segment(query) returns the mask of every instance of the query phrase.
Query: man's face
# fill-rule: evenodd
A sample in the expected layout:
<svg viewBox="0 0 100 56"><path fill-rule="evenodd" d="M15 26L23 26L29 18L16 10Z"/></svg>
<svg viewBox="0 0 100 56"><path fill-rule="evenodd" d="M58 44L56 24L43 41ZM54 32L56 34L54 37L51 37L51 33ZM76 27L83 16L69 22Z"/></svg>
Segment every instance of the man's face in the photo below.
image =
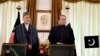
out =
<svg viewBox="0 0 100 56"><path fill-rule="evenodd" d="M58 22L59 25L65 25L66 23L66 17L64 16L60 16L60 18Z"/></svg>
<svg viewBox="0 0 100 56"><path fill-rule="evenodd" d="M30 15L25 15L23 18L24 23L26 24L30 24L31 19L30 21Z"/></svg>

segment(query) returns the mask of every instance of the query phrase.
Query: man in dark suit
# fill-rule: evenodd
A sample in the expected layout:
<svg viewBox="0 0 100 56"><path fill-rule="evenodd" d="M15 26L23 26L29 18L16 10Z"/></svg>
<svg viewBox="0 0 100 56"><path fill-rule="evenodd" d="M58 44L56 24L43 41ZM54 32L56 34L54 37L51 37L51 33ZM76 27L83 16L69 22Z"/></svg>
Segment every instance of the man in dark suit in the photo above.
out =
<svg viewBox="0 0 100 56"><path fill-rule="evenodd" d="M73 45L74 43L74 36L73 31L71 27L69 21L68 23L68 18L67 20L65 15L61 15L59 18L58 22L58 26L52 27L51 32L50 30L49 38L48 38L51 44L66 44ZM74 56L76 56L76 51L74 49ZM67 24L67 25L66 26L66 24Z"/></svg>
<svg viewBox="0 0 100 56"><path fill-rule="evenodd" d="M39 51L38 47L39 49L38 38L37 33L35 29L30 23L31 22L29 13L28 12L24 12L23 15L23 19L24 23L19 25L15 27L14 32L15 32L14 39L14 43L22 44L26 44L27 46L26 56L38 56L38 51Z"/></svg>
<svg viewBox="0 0 100 56"><path fill-rule="evenodd" d="M61 15L58 21L58 23L59 25L52 28L49 35L49 40L51 44L74 44L74 36L73 31L70 25L70 24L69 22L66 26L65 24L68 22L65 15Z"/></svg>
<svg viewBox="0 0 100 56"><path fill-rule="evenodd" d="M71 45L75 44L74 41L74 36L73 31L71 27L69 21L68 23L68 18L67 20L65 15L61 15L59 18L58 22L58 26L52 27L52 28L49 35L49 40L51 44L67 44ZM74 56L76 56L76 50L74 50ZM66 26L66 24L67 24L67 25Z"/></svg>

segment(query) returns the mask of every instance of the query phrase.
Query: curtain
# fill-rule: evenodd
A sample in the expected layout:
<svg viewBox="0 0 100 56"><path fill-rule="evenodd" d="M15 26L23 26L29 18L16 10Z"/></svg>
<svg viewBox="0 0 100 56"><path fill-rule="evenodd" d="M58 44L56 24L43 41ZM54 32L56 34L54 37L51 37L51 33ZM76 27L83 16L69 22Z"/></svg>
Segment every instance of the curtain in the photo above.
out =
<svg viewBox="0 0 100 56"><path fill-rule="evenodd" d="M32 23L31 21L32 25L34 25L35 27L36 23L36 0L27 0L27 11L29 11L31 19Z"/></svg>
<svg viewBox="0 0 100 56"><path fill-rule="evenodd" d="M58 22L57 22L59 17L61 13L62 5L62 0L52 0L52 26L56 26Z"/></svg>
<svg viewBox="0 0 100 56"><path fill-rule="evenodd" d="M86 49L85 47L84 40L84 36L91 36L96 35L100 36L100 3L93 3L82 1L76 3L72 3L63 1L62 6L63 6L62 9L62 14L65 14L68 18L69 19L74 32L75 38L75 42L77 53L78 56L100 56L100 52L99 54L100 51L100 48L94 48ZM67 5L71 8L68 10L65 9L65 8Z"/></svg>
<svg viewBox="0 0 100 56"><path fill-rule="evenodd" d="M21 20L20 18L21 22L23 22L22 19L22 15L24 11L25 13L26 9L26 0L23 0L21 1L16 2L12 1L8 1L1 3L0 4L0 51L1 51L1 49L2 43L6 42L7 44L9 41L9 39L13 28L16 20L17 19L17 15L18 11L16 8L17 6L21 6L20 14L21 12L20 16L21 14ZM0 53L1 53L1 52L0 52Z"/></svg>

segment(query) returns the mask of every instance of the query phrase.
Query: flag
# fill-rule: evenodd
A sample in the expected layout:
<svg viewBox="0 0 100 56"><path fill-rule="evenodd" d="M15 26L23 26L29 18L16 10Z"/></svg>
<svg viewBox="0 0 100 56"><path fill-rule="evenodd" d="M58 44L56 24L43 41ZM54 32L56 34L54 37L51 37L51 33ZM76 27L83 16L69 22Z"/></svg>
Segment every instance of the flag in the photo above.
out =
<svg viewBox="0 0 100 56"><path fill-rule="evenodd" d="M15 32L14 28L18 25L20 24L20 12L18 10L18 15L16 21L13 29L9 40L9 43L14 43L14 35L15 34L14 30Z"/></svg>
<svg viewBox="0 0 100 56"><path fill-rule="evenodd" d="M85 36L84 41L85 39L85 48L99 48L99 36Z"/></svg>

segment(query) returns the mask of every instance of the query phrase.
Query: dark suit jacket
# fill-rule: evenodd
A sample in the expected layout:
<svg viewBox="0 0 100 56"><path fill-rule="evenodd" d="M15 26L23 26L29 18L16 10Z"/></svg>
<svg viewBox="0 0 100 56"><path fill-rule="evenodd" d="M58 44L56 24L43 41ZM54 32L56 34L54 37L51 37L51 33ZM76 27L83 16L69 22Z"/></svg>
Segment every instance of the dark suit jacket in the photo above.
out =
<svg viewBox="0 0 100 56"><path fill-rule="evenodd" d="M38 48L39 48L38 38L37 33L35 29L32 25L29 25L28 32L26 29L24 24L19 24L21 25L16 26L14 30L15 34L14 39L14 43L22 44L26 44L27 43L31 45L32 45L32 50L29 50L32 52L29 54L33 54L30 56L35 55L37 56L37 54L39 50Z"/></svg>
<svg viewBox="0 0 100 56"><path fill-rule="evenodd" d="M51 44L56 44L57 42L61 42L65 44L74 44L74 36L73 31L69 23L66 27L65 25L63 26L57 26L52 28L49 35L49 40Z"/></svg>

